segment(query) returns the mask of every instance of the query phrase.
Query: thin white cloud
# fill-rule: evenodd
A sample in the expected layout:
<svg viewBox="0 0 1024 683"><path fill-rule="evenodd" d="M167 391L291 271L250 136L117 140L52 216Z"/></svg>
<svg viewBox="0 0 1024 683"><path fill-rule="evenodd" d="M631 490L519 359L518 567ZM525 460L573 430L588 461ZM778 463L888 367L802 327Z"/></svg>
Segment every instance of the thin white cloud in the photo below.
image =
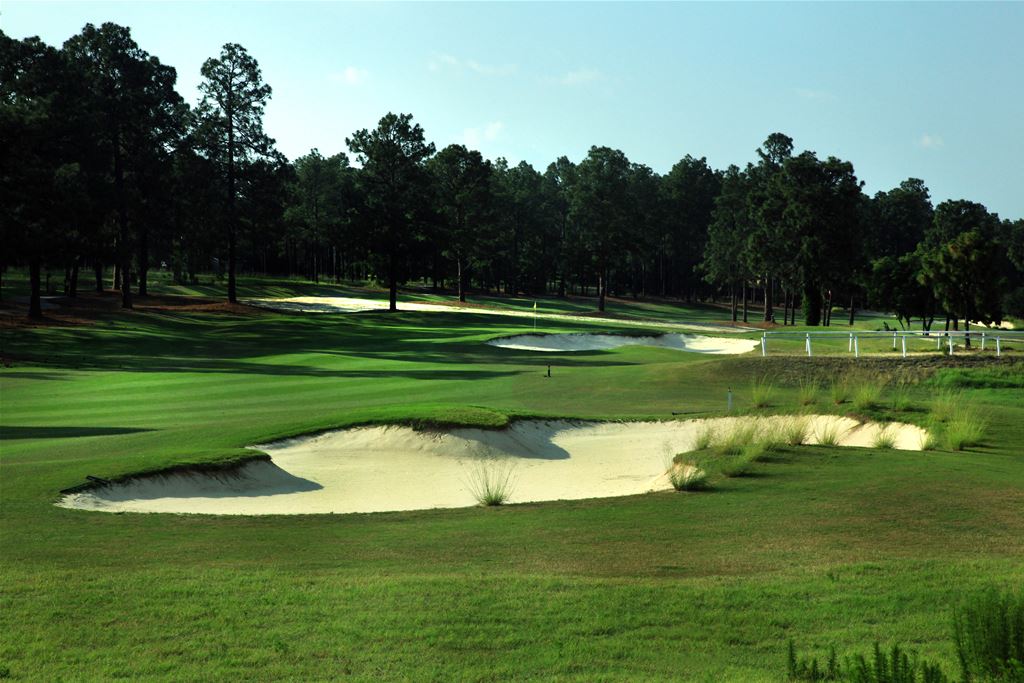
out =
<svg viewBox="0 0 1024 683"><path fill-rule="evenodd" d="M497 139L505 127L503 121L492 121L480 127L473 127L464 129L462 133L462 144L471 149L479 149L482 144Z"/></svg>
<svg viewBox="0 0 1024 683"><path fill-rule="evenodd" d="M557 80L563 85L572 86L588 84L602 80L604 76L599 70L591 68L583 68L570 71Z"/></svg>
<svg viewBox="0 0 1024 683"><path fill-rule="evenodd" d="M823 90L804 88L797 88L795 91L800 98L813 101L833 101L837 99L835 95L829 91Z"/></svg>
<svg viewBox="0 0 1024 683"><path fill-rule="evenodd" d="M472 59L460 59L451 55L443 54L433 57L428 64L429 71L437 72L447 69L462 71L468 71L485 76L510 76L517 72L517 65L511 63L498 65L482 63Z"/></svg>
<svg viewBox="0 0 1024 683"><path fill-rule="evenodd" d="M934 149L944 146L944 140L939 136L927 133L923 133L917 141L918 146L925 149Z"/></svg>
<svg viewBox="0 0 1024 683"><path fill-rule="evenodd" d="M330 74L330 79L335 82L342 83L346 85L356 86L365 83L369 77L369 73L367 70L353 66L347 66L344 70Z"/></svg>

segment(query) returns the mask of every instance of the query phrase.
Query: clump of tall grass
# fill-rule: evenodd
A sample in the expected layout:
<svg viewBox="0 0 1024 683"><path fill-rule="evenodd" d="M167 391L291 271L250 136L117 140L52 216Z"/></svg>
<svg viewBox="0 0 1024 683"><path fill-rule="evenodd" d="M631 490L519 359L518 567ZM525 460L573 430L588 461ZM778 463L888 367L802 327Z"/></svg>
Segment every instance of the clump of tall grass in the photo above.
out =
<svg viewBox="0 0 1024 683"><path fill-rule="evenodd" d="M939 441L934 428L929 428L920 436L920 449L923 451L929 451L938 449L939 445Z"/></svg>
<svg viewBox="0 0 1024 683"><path fill-rule="evenodd" d="M806 406L812 405L817 402L820 389L820 384L815 380L801 380L798 389L798 400L801 405Z"/></svg>
<svg viewBox="0 0 1024 683"><path fill-rule="evenodd" d="M708 422L704 422L699 427L694 438L693 446L691 450L698 451L710 449L716 438L715 428Z"/></svg>
<svg viewBox="0 0 1024 683"><path fill-rule="evenodd" d="M965 681L988 680L1013 682L1024 681L1024 594L1003 593L992 587L985 591L971 597L954 612L953 625L956 648Z"/></svg>
<svg viewBox="0 0 1024 683"><path fill-rule="evenodd" d="M885 426L880 428L873 439L872 446L876 449L894 449L896 445L896 434L890 425Z"/></svg>
<svg viewBox="0 0 1024 683"><path fill-rule="evenodd" d="M805 444L809 438L810 434L810 420L806 417L793 417L786 421L782 427L783 436L787 444L791 446L797 446Z"/></svg>
<svg viewBox="0 0 1024 683"><path fill-rule="evenodd" d="M877 406L879 402L881 394L881 388L879 384L871 382L863 382L856 387L853 392L853 404L856 410L861 411L871 410Z"/></svg>
<svg viewBox="0 0 1024 683"><path fill-rule="evenodd" d="M825 420L818 424L815 430L815 440L818 445L829 446L838 446L840 442L840 428L837 420Z"/></svg>
<svg viewBox="0 0 1024 683"><path fill-rule="evenodd" d="M756 422L740 422L723 435L715 439L712 447L716 454L724 456L731 456L740 455L744 448L756 441L758 433L758 428Z"/></svg>
<svg viewBox="0 0 1024 683"><path fill-rule="evenodd" d="M497 463L492 460L482 460L477 462L475 466L471 471L467 485L472 495L481 506L499 506L509 501L514 484L514 468L510 465Z"/></svg>
<svg viewBox="0 0 1024 683"><path fill-rule="evenodd" d="M962 450L966 447L980 444L984 437L987 427L987 422L974 411L968 408L959 408L952 413L945 425L945 436L947 445L951 450L958 451Z"/></svg>
<svg viewBox="0 0 1024 683"><path fill-rule="evenodd" d="M774 384L766 377L755 379L751 386L751 397L753 406L759 408L763 408L769 405L775 390Z"/></svg>
<svg viewBox="0 0 1024 683"><path fill-rule="evenodd" d="M850 389L847 380L842 379L832 381L829 387L829 397L832 403L836 405L840 405L844 403L849 399Z"/></svg>
<svg viewBox="0 0 1024 683"><path fill-rule="evenodd" d="M828 660L823 665L815 658L808 659L797 656L795 647L791 639L788 646L787 659L787 680L816 683L827 681L846 681L852 683L950 683L950 680L938 665L908 654L896 644L887 652L876 642L870 657L859 654L840 663L836 657L834 647L830 649Z"/></svg>
<svg viewBox="0 0 1024 683"><path fill-rule="evenodd" d="M933 419L939 422L944 422L950 419L958 410L963 403L963 397L961 392L950 390L940 391L932 400L930 407L930 412Z"/></svg>
<svg viewBox="0 0 1024 683"><path fill-rule="evenodd" d="M890 396L890 404L893 411L900 412L905 412L909 411L911 407L911 403L909 391L905 384L900 383L893 386Z"/></svg>
<svg viewBox="0 0 1024 683"><path fill-rule="evenodd" d="M725 476L730 478L748 476L752 471L754 465L764 453L756 444L748 444L738 455L730 458L721 468L721 473Z"/></svg>
<svg viewBox="0 0 1024 683"><path fill-rule="evenodd" d="M786 434L784 432L783 425L777 420L773 421L766 421L759 424L756 441L765 453L778 451L783 449L787 444Z"/></svg>
<svg viewBox="0 0 1024 683"><path fill-rule="evenodd" d="M670 468L668 474L670 483L675 490L681 492L702 490L708 488L708 475L704 470L690 464L676 464Z"/></svg>

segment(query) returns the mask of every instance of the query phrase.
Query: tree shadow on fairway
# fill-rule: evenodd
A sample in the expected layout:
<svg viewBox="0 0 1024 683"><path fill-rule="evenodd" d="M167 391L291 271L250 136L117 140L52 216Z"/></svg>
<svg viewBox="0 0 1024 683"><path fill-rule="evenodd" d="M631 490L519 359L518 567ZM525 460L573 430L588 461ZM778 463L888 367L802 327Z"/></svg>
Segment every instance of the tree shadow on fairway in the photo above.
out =
<svg viewBox="0 0 1024 683"><path fill-rule="evenodd" d="M521 328L466 314L398 314L376 313L359 316L329 315L281 316L231 319L201 314L164 315L136 312L129 320L101 328L19 329L9 342L11 356L54 368L128 370L134 372L213 372L330 377L361 376L418 376L407 370L386 368L388 362L464 366L450 372L419 370L420 377L428 379L470 379L502 376L525 372L521 368L505 370L473 370L465 366L596 367L636 364L606 352L580 352L568 357L487 347L485 340L498 334L511 334ZM344 368L346 360L382 361L381 370L334 370L331 366ZM327 357L287 363L263 363L253 360L281 356L292 357L317 354Z"/></svg>
<svg viewBox="0 0 1024 683"><path fill-rule="evenodd" d="M81 437L120 435L156 431L152 429L144 428L98 427L50 427L0 426L0 440L77 438Z"/></svg>

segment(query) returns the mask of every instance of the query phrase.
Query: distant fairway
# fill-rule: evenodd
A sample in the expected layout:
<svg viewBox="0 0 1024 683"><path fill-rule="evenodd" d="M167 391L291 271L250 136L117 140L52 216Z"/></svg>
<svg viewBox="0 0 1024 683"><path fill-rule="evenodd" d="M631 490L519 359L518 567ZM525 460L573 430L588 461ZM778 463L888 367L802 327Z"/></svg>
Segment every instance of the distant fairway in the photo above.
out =
<svg viewBox="0 0 1024 683"><path fill-rule="evenodd" d="M873 357L854 362L840 341L833 357L801 359L799 341L788 355L709 356L648 347L550 354L489 347L484 340L532 331L532 321L502 316L428 312L295 315L255 311L209 313L171 309L106 315L88 324L3 329L3 351L13 367L0 369L2 452L0 664L27 679L112 678L447 679L518 678L779 681L788 638L818 652L834 643L840 654L862 651L875 640L906 643L954 668L948 632L950 608L965 592L990 584L1009 586L1024 583L1024 387L1024 368L1018 359ZM869 380L882 371L908 380L911 411L892 413L888 388L864 418L926 422L930 397L943 388L956 388L991 421L983 445L963 452L913 452L804 446L782 450L745 477L718 480L712 493L656 493L610 499L364 515L230 517L91 513L54 507L59 491L94 475L108 478L186 463L224 463L247 455L244 445L358 422L501 427L511 418L531 416L606 419L720 416L731 387L738 412L758 414L797 412L801 378ZM623 332L613 323L543 323L541 332ZM752 408L751 384L765 375L774 378L774 391L765 408ZM854 413L851 403L834 407L823 388L813 408L818 412Z"/></svg>

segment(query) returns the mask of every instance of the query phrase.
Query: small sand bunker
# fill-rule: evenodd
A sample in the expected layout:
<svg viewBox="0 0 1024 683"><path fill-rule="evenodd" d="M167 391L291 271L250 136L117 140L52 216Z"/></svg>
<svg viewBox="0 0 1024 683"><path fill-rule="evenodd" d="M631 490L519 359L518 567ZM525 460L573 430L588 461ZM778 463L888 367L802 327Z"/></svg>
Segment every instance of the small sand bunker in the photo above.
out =
<svg viewBox="0 0 1024 683"><path fill-rule="evenodd" d="M502 348L543 352L563 352L605 350L626 346L644 346L661 347L684 351L709 354L741 354L751 351L759 345L759 340L753 339L714 337L689 334L665 334L653 336L639 336L600 334L528 334L489 340L487 344Z"/></svg>
<svg viewBox="0 0 1024 683"><path fill-rule="evenodd" d="M373 512L466 507L478 504L472 492L482 470L509 476L510 503L625 496L670 488L667 474L675 454L693 449L699 435L710 426L719 434L750 422L751 418L718 418L707 420L618 423L594 423L563 421L520 421L503 430L462 429L428 432L395 425L346 429L259 446L273 461L251 461L231 473L177 473L136 479L65 496L57 504L63 507L114 512L159 512L245 515ZM882 426L834 416L786 417L756 418L759 428L777 428L794 419L806 419L810 444L830 433L842 446L872 446ZM886 426L898 449L919 450L926 432L918 427L897 423Z"/></svg>

